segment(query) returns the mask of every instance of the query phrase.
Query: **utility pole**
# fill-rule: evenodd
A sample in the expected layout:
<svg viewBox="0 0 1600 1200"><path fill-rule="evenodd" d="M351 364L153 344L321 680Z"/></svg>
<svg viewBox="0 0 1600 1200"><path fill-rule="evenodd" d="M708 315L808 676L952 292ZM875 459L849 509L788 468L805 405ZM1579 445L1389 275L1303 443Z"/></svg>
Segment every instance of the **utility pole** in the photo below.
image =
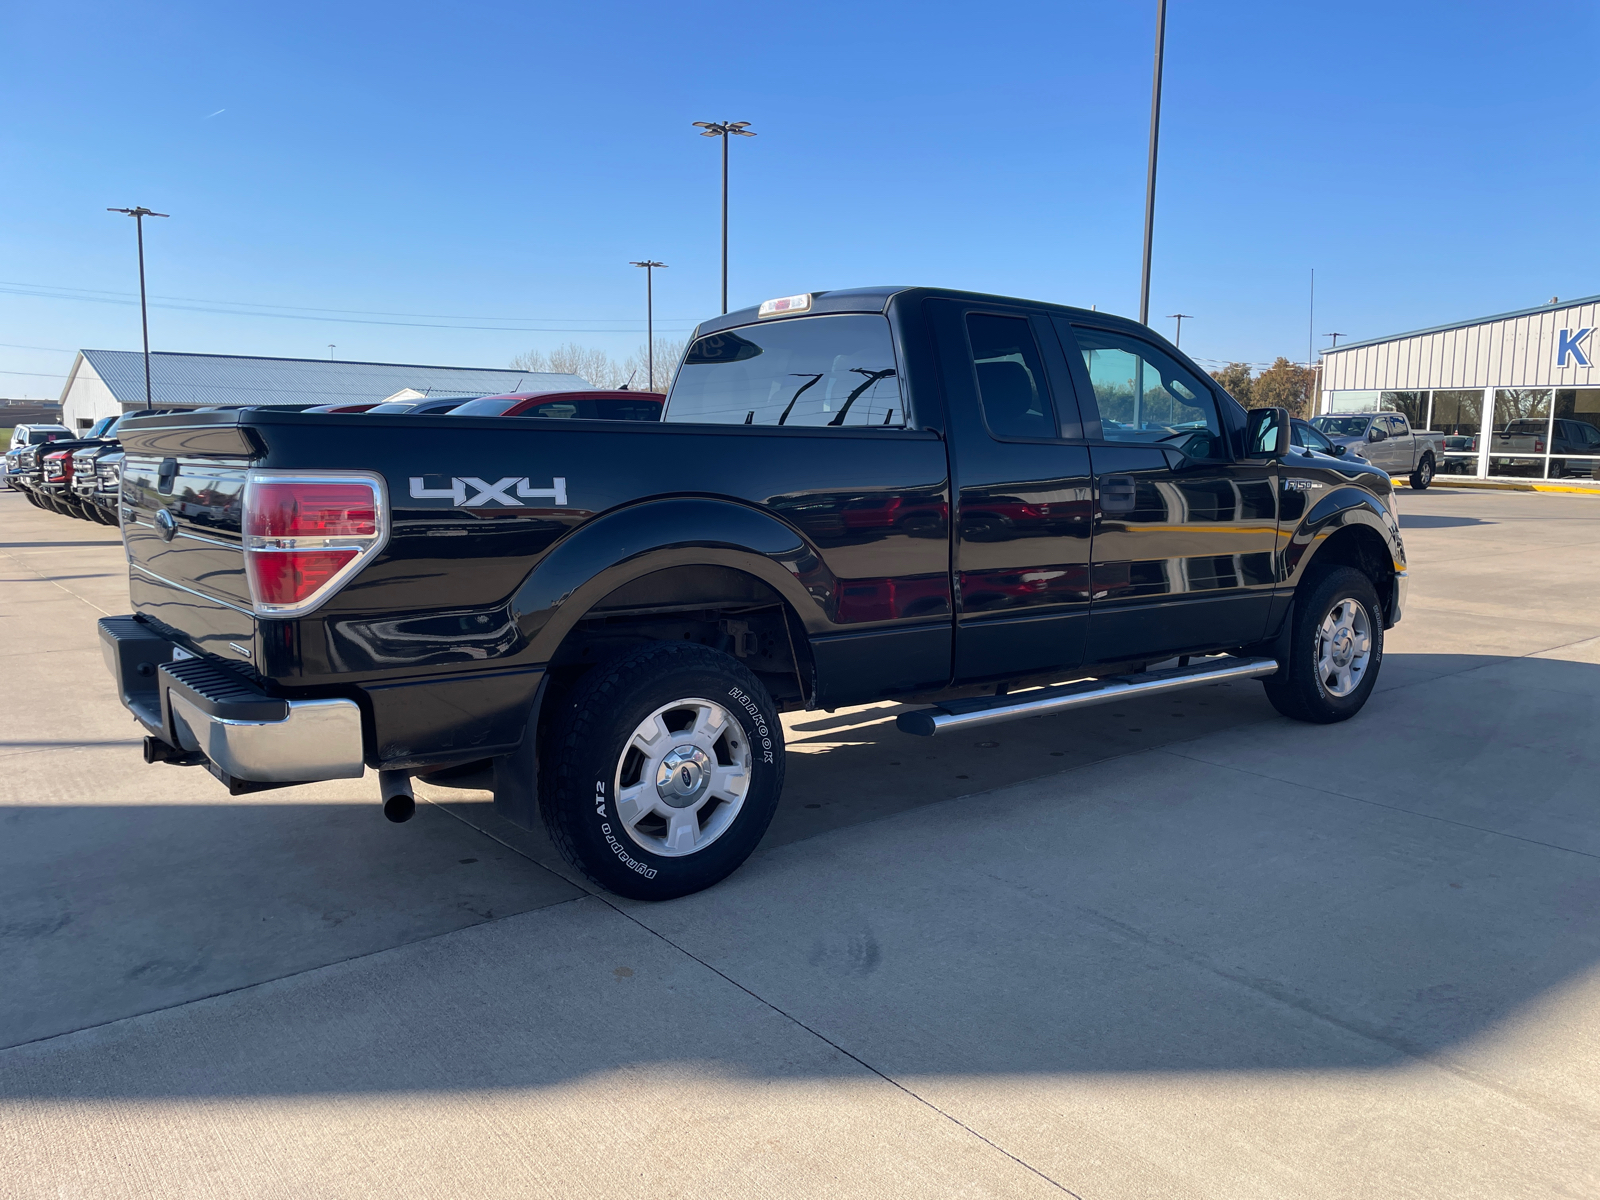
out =
<svg viewBox="0 0 1600 1200"><path fill-rule="evenodd" d="M1316 358L1314 342L1315 281L1315 269L1310 268L1310 286L1308 316L1308 368L1312 368L1315 364Z"/></svg>
<svg viewBox="0 0 1600 1200"><path fill-rule="evenodd" d="M152 409L152 398L145 273L142 237L142 219L147 216L166 218L169 214L158 213L144 207L129 208L110 208L106 210L131 216L136 220L140 289L141 316L143 339L144 370L146 387L146 410Z"/></svg>
<svg viewBox="0 0 1600 1200"><path fill-rule="evenodd" d="M665 268L667 264L651 260L629 262L630 265L646 269L647 275L647 368L648 390L654 392L653 359L653 269ZM724 312L726 307L724 299Z"/></svg>
<svg viewBox="0 0 1600 1200"><path fill-rule="evenodd" d="M1155 193L1156 185L1160 107L1161 102L1166 12L1166 0L1157 0L1157 15L1150 128L1144 232L1144 244L1139 316L1140 323L1148 325Z"/></svg>
<svg viewBox="0 0 1600 1200"><path fill-rule="evenodd" d="M722 249L721 262L721 300L723 313L728 312L728 139L730 135L752 137L757 135L748 129L749 121L734 122L693 122L694 126L702 129L702 136L722 138L722 211L721 234Z"/></svg>
<svg viewBox="0 0 1600 1200"><path fill-rule="evenodd" d="M1342 332L1334 332L1332 333L1326 333L1322 336L1330 337L1332 340L1332 345L1330 349L1337 348L1337 338L1341 336L1347 336Z"/></svg>
<svg viewBox="0 0 1600 1200"><path fill-rule="evenodd" d="M1181 348L1181 324L1184 319L1193 319L1193 314L1188 314L1177 313L1168 315L1169 319L1174 319L1177 323L1174 344L1176 348Z"/></svg>

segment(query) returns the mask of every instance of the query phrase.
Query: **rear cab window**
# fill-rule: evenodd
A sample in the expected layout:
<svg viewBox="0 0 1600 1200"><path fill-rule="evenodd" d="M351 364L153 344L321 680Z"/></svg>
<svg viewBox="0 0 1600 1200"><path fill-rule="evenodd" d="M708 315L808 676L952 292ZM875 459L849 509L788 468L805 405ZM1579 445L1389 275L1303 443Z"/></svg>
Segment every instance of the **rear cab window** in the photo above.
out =
<svg viewBox="0 0 1600 1200"><path fill-rule="evenodd" d="M743 326L704 335L691 344L673 383L663 419L667 422L829 428L901 428L907 421L888 317L880 315L841 314L800 317Z"/></svg>

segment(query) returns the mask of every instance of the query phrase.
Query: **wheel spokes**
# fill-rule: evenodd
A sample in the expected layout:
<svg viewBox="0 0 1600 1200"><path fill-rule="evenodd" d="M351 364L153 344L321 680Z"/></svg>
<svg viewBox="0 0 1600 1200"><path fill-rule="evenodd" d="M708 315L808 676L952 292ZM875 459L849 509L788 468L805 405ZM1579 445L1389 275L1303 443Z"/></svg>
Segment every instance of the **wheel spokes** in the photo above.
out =
<svg viewBox="0 0 1600 1200"><path fill-rule="evenodd" d="M712 771L708 795L727 800L737 799L743 795L748 783L748 774L744 767L739 765L719 766Z"/></svg>
<svg viewBox="0 0 1600 1200"><path fill-rule="evenodd" d="M618 819L626 826L631 828L640 820L654 811L653 783L646 782L620 790L617 797Z"/></svg>
<svg viewBox="0 0 1600 1200"><path fill-rule="evenodd" d="M672 811L669 821L669 827L664 840L669 850L681 853L691 850L699 836L700 830L697 812L691 809L678 809Z"/></svg>
<svg viewBox="0 0 1600 1200"><path fill-rule="evenodd" d="M719 710L708 705L697 709L692 733L697 737L705 739L707 745L714 744L727 728L728 721L726 715Z"/></svg>

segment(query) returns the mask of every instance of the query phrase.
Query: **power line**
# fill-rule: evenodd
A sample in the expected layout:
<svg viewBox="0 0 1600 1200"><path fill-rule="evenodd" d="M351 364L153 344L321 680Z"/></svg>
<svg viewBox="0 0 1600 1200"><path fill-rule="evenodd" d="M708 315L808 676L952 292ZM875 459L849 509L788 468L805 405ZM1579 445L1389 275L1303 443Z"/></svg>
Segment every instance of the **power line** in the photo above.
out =
<svg viewBox="0 0 1600 1200"><path fill-rule="evenodd" d="M499 332L632 333L642 332L631 324L617 324L615 318L559 318L454 316L439 314L372 314L381 315L431 317L436 321L501 321L503 325L436 324L425 320L401 321L319 314L362 313L369 311L308 308L176 297L153 298L150 305L175 311L187 311L223 315L414 328ZM0 282L0 293L68 301L128 305L139 303L132 294L85 289L69 289L29 283ZM662 324L683 332L693 327L698 320L685 318L665 318ZM542 324L557 322L581 322L577 324Z"/></svg>

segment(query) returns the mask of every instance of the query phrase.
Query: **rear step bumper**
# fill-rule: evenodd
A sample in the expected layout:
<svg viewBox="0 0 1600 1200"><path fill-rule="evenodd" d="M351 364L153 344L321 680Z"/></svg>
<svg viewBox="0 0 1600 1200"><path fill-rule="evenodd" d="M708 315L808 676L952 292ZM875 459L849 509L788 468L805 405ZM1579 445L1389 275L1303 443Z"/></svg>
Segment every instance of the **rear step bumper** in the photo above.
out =
<svg viewBox="0 0 1600 1200"><path fill-rule="evenodd" d="M1279 667L1274 659L1229 656L1204 660L1188 666L1078 682L1009 695L948 701L930 708L899 714L896 724L900 731L921 736L964 730L1023 717L1053 714L1112 701L1170 692L1207 684L1272 675Z"/></svg>
<svg viewBox="0 0 1600 1200"><path fill-rule="evenodd" d="M131 616L101 618L99 628L104 659L118 685L122 701L152 736L180 750L204 755L220 774L238 782L289 783L360 777L365 771L360 706L348 699L286 700L268 695L239 675L204 658L173 659L174 643Z"/></svg>

